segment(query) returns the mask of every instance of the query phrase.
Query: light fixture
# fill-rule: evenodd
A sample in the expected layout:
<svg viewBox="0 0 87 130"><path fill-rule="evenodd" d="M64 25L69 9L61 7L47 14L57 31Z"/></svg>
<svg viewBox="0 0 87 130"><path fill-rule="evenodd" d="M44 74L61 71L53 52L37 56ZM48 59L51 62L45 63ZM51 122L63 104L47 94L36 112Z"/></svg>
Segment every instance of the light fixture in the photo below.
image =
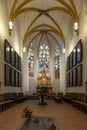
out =
<svg viewBox="0 0 87 130"><path fill-rule="evenodd" d="M62 51L63 54L65 54L65 47Z"/></svg>
<svg viewBox="0 0 87 130"><path fill-rule="evenodd" d="M76 33L78 30L79 26L78 22L74 22L74 26L73 27Z"/></svg>
<svg viewBox="0 0 87 130"><path fill-rule="evenodd" d="M11 21L9 21L8 25L9 31L12 31L13 27L13 22Z"/></svg>
<svg viewBox="0 0 87 130"><path fill-rule="evenodd" d="M23 50L24 54L26 52L26 48L24 46Z"/></svg>

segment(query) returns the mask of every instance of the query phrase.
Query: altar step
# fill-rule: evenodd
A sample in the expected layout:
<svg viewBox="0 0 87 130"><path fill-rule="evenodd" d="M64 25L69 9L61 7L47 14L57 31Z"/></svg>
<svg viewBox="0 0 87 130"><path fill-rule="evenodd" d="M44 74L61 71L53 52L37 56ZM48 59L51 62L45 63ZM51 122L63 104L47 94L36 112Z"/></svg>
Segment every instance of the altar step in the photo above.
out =
<svg viewBox="0 0 87 130"><path fill-rule="evenodd" d="M33 93L32 95L28 95L27 98L27 99L32 100L39 100L39 97L37 93ZM47 100L53 100L56 94L54 93L48 93L47 98Z"/></svg>
<svg viewBox="0 0 87 130"><path fill-rule="evenodd" d="M29 95L28 94L27 99L32 100L39 100L39 96L37 95Z"/></svg>

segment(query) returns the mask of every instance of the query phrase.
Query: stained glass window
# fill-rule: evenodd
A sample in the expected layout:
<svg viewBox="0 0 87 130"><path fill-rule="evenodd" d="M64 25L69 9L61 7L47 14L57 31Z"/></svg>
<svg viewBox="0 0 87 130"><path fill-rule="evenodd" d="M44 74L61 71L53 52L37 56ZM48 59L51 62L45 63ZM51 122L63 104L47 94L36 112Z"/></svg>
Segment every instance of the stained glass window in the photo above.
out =
<svg viewBox="0 0 87 130"><path fill-rule="evenodd" d="M29 77L33 77L34 75L34 56L33 51L29 49L28 56L28 67L29 73Z"/></svg>
<svg viewBox="0 0 87 130"><path fill-rule="evenodd" d="M54 60L56 61L54 61L55 63L54 62L55 72L55 78L60 78L60 49L56 44L55 48L55 52L54 50L55 54Z"/></svg>
<svg viewBox="0 0 87 130"><path fill-rule="evenodd" d="M49 46L46 44L41 44L39 48L39 73L43 71L44 69L47 75L48 74L49 76L49 72L50 58L50 53Z"/></svg>

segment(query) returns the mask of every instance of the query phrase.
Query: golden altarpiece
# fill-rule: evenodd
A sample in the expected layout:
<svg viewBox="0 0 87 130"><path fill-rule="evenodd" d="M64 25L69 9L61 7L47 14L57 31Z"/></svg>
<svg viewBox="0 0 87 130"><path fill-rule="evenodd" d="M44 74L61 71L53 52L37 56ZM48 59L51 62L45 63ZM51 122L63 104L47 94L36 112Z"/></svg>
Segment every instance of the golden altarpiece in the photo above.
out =
<svg viewBox="0 0 87 130"><path fill-rule="evenodd" d="M41 77L38 77L37 81L38 81L37 91L41 91L40 90L42 86L46 86L49 92L52 92L52 87L50 87L51 83L51 77L49 77L46 75L46 71L44 69L41 73Z"/></svg>
<svg viewBox="0 0 87 130"><path fill-rule="evenodd" d="M38 78L38 87L45 86L49 87L51 83L51 77L47 77L46 74L45 70L44 69L41 73L41 77Z"/></svg>

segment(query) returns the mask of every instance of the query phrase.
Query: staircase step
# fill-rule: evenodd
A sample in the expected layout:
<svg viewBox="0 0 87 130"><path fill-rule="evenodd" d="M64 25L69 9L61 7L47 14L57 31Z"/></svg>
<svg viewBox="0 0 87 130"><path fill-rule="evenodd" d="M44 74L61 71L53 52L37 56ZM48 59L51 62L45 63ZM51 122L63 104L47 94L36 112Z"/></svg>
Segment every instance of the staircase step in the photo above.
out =
<svg viewBox="0 0 87 130"><path fill-rule="evenodd" d="M38 93L33 93L32 95L28 95L27 98L27 99L32 100L39 100L39 98ZM55 93L48 93L47 96L47 100L53 100L55 96Z"/></svg>

